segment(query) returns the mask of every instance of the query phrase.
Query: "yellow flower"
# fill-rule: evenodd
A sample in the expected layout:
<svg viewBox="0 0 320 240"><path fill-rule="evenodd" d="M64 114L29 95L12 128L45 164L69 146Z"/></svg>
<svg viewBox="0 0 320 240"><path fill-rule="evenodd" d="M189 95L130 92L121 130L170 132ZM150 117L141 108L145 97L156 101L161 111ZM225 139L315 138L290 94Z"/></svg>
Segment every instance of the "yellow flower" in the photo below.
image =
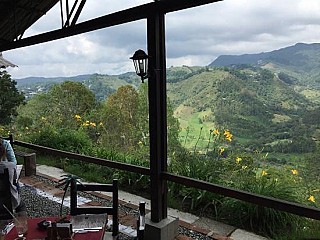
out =
<svg viewBox="0 0 320 240"><path fill-rule="evenodd" d="M244 170L248 168L248 166L244 165L246 166L242 166L243 171Z"/></svg>
<svg viewBox="0 0 320 240"><path fill-rule="evenodd" d="M315 203L315 197L312 195L310 195L308 199L308 201Z"/></svg>
<svg viewBox="0 0 320 240"><path fill-rule="evenodd" d="M291 171L293 175L298 175L298 170L294 169L291 170Z"/></svg>
<svg viewBox="0 0 320 240"><path fill-rule="evenodd" d="M220 133L218 129L216 129L212 132L216 135L219 135Z"/></svg>
<svg viewBox="0 0 320 240"><path fill-rule="evenodd" d="M90 126L92 127L96 127L96 123L92 122L90 122Z"/></svg>
<svg viewBox="0 0 320 240"><path fill-rule="evenodd" d="M103 126L103 123L101 122L100 121L99 126Z"/></svg>
<svg viewBox="0 0 320 240"><path fill-rule="evenodd" d="M263 176L267 175L268 174L264 169L261 174Z"/></svg>
<svg viewBox="0 0 320 240"><path fill-rule="evenodd" d="M243 160L242 159L241 157L237 157L236 159L236 163L240 164L239 163Z"/></svg>
<svg viewBox="0 0 320 240"><path fill-rule="evenodd" d="M86 120L88 121L86 121L81 125L85 126L89 126L90 125L90 121Z"/></svg>
<svg viewBox="0 0 320 240"><path fill-rule="evenodd" d="M41 119L42 121L46 121L46 118L42 116Z"/></svg>
<svg viewBox="0 0 320 240"><path fill-rule="evenodd" d="M232 141L232 139L233 135L231 134L229 130L224 130L224 135L226 139L226 140L231 141Z"/></svg>
<svg viewBox="0 0 320 240"><path fill-rule="evenodd" d="M74 116L77 121L80 121L81 120L81 116L80 115L76 115Z"/></svg>
<svg viewBox="0 0 320 240"><path fill-rule="evenodd" d="M224 153L225 149L224 148L220 148L219 150L219 154L222 155Z"/></svg>

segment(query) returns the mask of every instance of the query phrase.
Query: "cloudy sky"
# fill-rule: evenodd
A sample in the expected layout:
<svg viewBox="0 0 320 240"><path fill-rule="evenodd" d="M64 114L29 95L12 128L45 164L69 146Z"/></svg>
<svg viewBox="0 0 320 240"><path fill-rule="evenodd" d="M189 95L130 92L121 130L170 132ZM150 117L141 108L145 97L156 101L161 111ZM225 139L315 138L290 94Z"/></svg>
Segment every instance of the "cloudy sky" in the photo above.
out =
<svg viewBox="0 0 320 240"><path fill-rule="evenodd" d="M192 66L204 66L209 64L220 55L267 52L295 44L299 42L310 43L320 42L320 0L223 0L225 1L172 13L166 14L166 33L167 67L187 65ZM4 52L4 57L19 66L18 68L8 68L7 70L14 79L32 76L52 77L61 76L70 76L95 73L106 74L119 74L134 70L130 58L137 49L146 49L146 21L142 20L137 22L121 25L46 43ZM81 14L79 21L84 21L105 15L114 12L150 2L146 0L88 0ZM61 28L60 7L59 3L25 33L25 37Z"/></svg>

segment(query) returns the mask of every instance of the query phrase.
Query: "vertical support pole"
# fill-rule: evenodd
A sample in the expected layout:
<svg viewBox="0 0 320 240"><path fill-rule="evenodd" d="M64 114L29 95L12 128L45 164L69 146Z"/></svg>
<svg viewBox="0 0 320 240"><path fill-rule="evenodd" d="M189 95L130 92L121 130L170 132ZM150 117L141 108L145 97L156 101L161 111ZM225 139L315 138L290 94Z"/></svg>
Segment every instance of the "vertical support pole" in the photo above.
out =
<svg viewBox="0 0 320 240"><path fill-rule="evenodd" d="M13 147L14 138L13 140L13 134L9 134L9 139L12 149Z"/></svg>
<svg viewBox="0 0 320 240"><path fill-rule="evenodd" d="M118 215L119 215L118 210L118 181L119 180L115 179L113 181L113 196L112 194L113 202L113 225L112 236L118 236L119 232L119 228Z"/></svg>
<svg viewBox="0 0 320 240"><path fill-rule="evenodd" d="M147 17L147 38L149 61L148 95L149 97L149 120L150 142L150 154L151 206L151 221L156 223L167 217L167 182L162 178L161 173L167 170L167 134L166 89L166 65L165 42L165 14L157 12Z"/></svg>
<svg viewBox="0 0 320 240"><path fill-rule="evenodd" d="M66 17L67 19L66 20L65 27L68 27L69 25L70 15L69 6L69 2L70 1L66 0Z"/></svg>
<svg viewBox="0 0 320 240"><path fill-rule="evenodd" d="M139 205L139 219L137 221L137 240L144 240L145 223L145 214L146 216L145 209L145 202L140 202Z"/></svg>
<svg viewBox="0 0 320 240"><path fill-rule="evenodd" d="M70 184L71 184L70 187L70 215L76 215L77 201L77 191L76 180L72 180Z"/></svg>

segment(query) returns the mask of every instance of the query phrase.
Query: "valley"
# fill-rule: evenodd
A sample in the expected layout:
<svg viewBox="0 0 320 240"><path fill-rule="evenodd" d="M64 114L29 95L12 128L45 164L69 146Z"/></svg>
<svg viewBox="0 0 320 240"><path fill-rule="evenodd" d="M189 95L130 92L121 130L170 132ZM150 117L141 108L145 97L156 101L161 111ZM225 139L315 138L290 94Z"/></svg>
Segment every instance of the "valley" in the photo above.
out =
<svg viewBox="0 0 320 240"><path fill-rule="evenodd" d="M316 59L320 50L320 44L298 44L268 53L239 56L220 56L208 66L189 67L189 66L167 68L167 83L168 99L174 110L174 116L179 119L180 127L180 141L183 146L191 150L197 145L198 151L205 151L210 137L210 130L219 129L229 129L233 134L237 143L247 149L262 149L273 152L296 152L303 153L314 151L319 137L320 114L319 109L320 84L318 77L320 73ZM141 83L133 72L113 76L96 74L91 74L66 78L33 78L16 80L18 89L24 92L28 100L34 95L47 92L53 85L67 80L81 82L95 94L97 101L103 102L122 85L130 85L138 89ZM296 145L300 146L298 151Z"/></svg>

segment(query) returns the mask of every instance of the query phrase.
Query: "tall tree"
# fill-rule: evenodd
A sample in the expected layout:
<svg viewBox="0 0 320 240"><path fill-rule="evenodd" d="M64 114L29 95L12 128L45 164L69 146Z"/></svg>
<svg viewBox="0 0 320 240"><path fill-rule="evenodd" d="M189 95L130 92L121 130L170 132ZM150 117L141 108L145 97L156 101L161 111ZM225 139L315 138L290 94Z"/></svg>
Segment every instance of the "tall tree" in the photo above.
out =
<svg viewBox="0 0 320 240"><path fill-rule="evenodd" d="M148 92L148 84L142 84L138 91L133 87L128 85L120 87L116 93L110 96L106 103L104 108L101 112L101 121L104 122L106 133L102 135L103 142L109 146L126 151L137 150L141 156L149 154L149 115ZM169 154L174 152L180 145L178 136L180 128L178 120L173 115L173 108L168 100L167 116L168 134L168 144Z"/></svg>
<svg viewBox="0 0 320 240"><path fill-rule="evenodd" d="M2 125L8 124L11 122L13 117L17 115L17 107L25 101L25 97L23 93L19 92L17 88L16 87L16 81L11 79L11 76L5 71L0 71L0 124L4 124Z"/></svg>
<svg viewBox="0 0 320 240"><path fill-rule="evenodd" d="M135 135L137 128L137 120L138 98L138 94L136 90L130 85L126 85L119 88L116 93L112 94L108 99L105 106L102 116L102 120L105 124L105 130L108 132L103 136L104 142L108 142L108 144L115 148L120 149L127 151L131 150L133 146L137 144L137 140Z"/></svg>
<svg viewBox="0 0 320 240"><path fill-rule="evenodd" d="M143 144L149 146L149 110L148 91L148 87L147 83L141 85L139 89L139 96L138 119L137 124L138 128L138 137ZM170 154L177 150L181 146L179 141L179 137L180 125L178 119L174 117L174 109L169 99L167 99L167 135L168 153Z"/></svg>
<svg viewBox="0 0 320 240"><path fill-rule="evenodd" d="M55 105L52 111L58 118L58 122L61 122L70 127L75 122L74 119L75 115L79 115L82 116L88 114L96 106L96 102L94 93L81 83L69 81L65 81L64 83L55 85L51 89L48 94L51 99L53 104Z"/></svg>
<svg viewBox="0 0 320 240"><path fill-rule="evenodd" d="M93 93L81 83L67 81L60 84L54 85L52 89L47 93L37 95L32 98L22 107L18 109L19 115L17 121L18 127L31 127L36 128L41 127L44 123L52 126L57 126L60 128L69 128L73 129L78 128L79 124L75 119L75 115L84 116L96 107L96 101Z"/></svg>

